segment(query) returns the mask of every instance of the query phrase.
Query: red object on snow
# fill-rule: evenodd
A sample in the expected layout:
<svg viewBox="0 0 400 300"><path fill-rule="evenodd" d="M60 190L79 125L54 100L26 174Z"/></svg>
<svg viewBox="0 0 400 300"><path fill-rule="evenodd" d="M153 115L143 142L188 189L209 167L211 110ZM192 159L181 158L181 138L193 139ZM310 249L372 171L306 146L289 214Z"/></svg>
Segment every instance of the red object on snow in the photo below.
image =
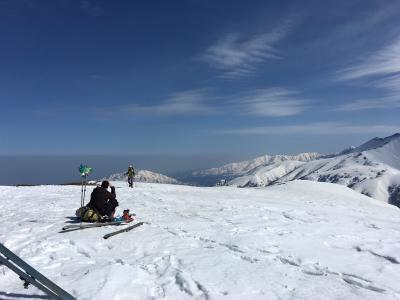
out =
<svg viewBox="0 0 400 300"><path fill-rule="evenodd" d="M127 209L123 211L123 215L122 218L126 221L133 221L134 219L132 215L130 214L129 213L129 209Z"/></svg>

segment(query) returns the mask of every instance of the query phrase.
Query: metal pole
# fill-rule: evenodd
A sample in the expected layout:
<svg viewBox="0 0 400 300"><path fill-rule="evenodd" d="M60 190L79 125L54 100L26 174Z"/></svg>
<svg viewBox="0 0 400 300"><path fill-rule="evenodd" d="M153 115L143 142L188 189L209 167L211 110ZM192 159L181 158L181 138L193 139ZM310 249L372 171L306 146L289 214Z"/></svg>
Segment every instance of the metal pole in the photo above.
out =
<svg viewBox="0 0 400 300"><path fill-rule="evenodd" d="M29 283L37 287L50 296L54 299L67 300L75 300L75 298L56 284L32 267L19 257L3 245L0 242L0 262L9 268L18 275L23 278L24 281Z"/></svg>
<svg viewBox="0 0 400 300"><path fill-rule="evenodd" d="M85 174L84 177L84 186L83 197L82 206L84 206L86 192L87 180L87 174Z"/></svg>

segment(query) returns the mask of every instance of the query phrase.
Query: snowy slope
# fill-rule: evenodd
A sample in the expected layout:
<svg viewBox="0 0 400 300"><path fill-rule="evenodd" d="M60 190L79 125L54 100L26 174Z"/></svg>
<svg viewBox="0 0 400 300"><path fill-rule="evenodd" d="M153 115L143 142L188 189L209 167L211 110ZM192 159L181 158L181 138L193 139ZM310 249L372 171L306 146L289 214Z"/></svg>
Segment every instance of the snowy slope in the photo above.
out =
<svg viewBox="0 0 400 300"><path fill-rule="evenodd" d="M368 153L360 153L341 156L330 159L322 159L308 163L298 168L279 179L277 182L280 183L298 179L335 183L347 186L366 195L386 202L390 202L391 192L391 187L396 186L400 184L400 171L390 167L388 165L368 159Z"/></svg>
<svg viewBox="0 0 400 300"><path fill-rule="evenodd" d="M305 163L305 162L294 160L288 160L286 161L274 163L270 165L258 167L250 171L248 175L241 176L234 179L228 182L228 185L234 186L245 187L266 186L271 184L282 177Z"/></svg>
<svg viewBox="0 0 400 300"><path fill-rule="evenodd" d="M140 171L136 171L136 174L134 178L135 182L155 183L172 184L181 184L179 181L173 178L157 173L146 170L138 170ZM127 177L126 172L120 172L122 173L117 173L112 175L105 179L112 181L127 181Z"/></svg>
<svg viewBox="0 0 400 300"><path fill-rule="evenodd" d="M391 167L400 170L400 134L396 134L396 135L386 138L384 143L378 147L375 147L369 150L367 154L370 160L371 160L386 164Z"/></svg>
<svg viewBox="0 0 400 300"><path fill-rule="evenodd" d="M328 299L365 300L400 299L400 209L371 199L340 185L307 181L295 181L287 184L260 189L239 189L230 187L208 188L138 183L134 189L127 188L124 182L117 184L117 196L121 205L119 212L128 207L137 213L139 220L150 222L132 231L103 241L102 236L116 228L99 228L63 233L58 232L69 220L80 201L80 186L0 187L2 198L0 241L17 254L79 299L172 299ZM42 293L33 287L25 291L19 277L1 265L0 270L0 294L3 299L30 298L43 299Z"/></svg>
<svg viewBox="0 0 400 300"><path fill-rule="evenodd" d="M348 186L357 191L376 199L391 203L400 206L400 135L396 135L382 139L376 138L358 147L353 149L352 153L337 156L332 158L316 160L303 165L279 179L278 183L286 182L291 180L300 179L311 180L336 183Z"/></svg>
<svg viewBox="0 0 400 300"><path fill-rule="evenodd" d="M400 134L396 134L392 136L384 138L375 138L357 147L350 148L338 155L332 155L305 162L289 162L277 163L264 168L259 168L251 171L232 180L227 184L240 187L257 186L265 186L278 183L282 183L294 180L309 180L335 183L347 186L357 191L369 196L395 205L400 206Z"/></svg>
<svg viewBox="0 0 400 300"><path fill-rule="evenodd" d="M208 177L213 181L214 185L219 179L232 179L241 176L247 175L258 170L260 168L265 167L274 166L280 163L288 161L301 161L299 162L309 161L317 158L320 155L317 153L303 153L296 155L266 155L258 157L252 160L244 161L233 163L228 164L218 168L214 168L193 172L193 176L200 178L206 178Z"/></svg>
<svg viewBox="0 0 400 300"><path fill-rule="evenodd" d="M359 152L376 149L379 148L386 146L387 144L397 140L398 141L400 137L400 133L396 133L396 134L384 138L380 138L376 137L359 146L360 147L353 148L351 152Z"/></svg>

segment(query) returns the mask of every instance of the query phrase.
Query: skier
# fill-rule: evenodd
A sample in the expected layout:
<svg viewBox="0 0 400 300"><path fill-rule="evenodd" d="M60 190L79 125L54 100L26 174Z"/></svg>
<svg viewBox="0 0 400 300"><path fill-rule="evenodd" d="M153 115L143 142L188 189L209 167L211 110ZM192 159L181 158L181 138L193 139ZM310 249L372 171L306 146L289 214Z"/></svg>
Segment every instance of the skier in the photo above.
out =
<svg viewBox="0 0 400 300"><path fill-rule="evenodd" d="M135 174L135 173L134 169L132 165L131 164L128 168L128 170L126 174L127 176L128 174L128 183L130 188L133 188L133 181Z"/></svg>
<svg viewBox="0 0 400 300"><path fill-rule="evenodd" d="M100 214L103 219L106 218L113 220L115 211L115 209L119 204L116 198L115 187L111 185L108 181L103 181L100 186L96 187L92 192L90 201L87 206ZM107 191L109 186L111 188L111 192Z"/></svg>

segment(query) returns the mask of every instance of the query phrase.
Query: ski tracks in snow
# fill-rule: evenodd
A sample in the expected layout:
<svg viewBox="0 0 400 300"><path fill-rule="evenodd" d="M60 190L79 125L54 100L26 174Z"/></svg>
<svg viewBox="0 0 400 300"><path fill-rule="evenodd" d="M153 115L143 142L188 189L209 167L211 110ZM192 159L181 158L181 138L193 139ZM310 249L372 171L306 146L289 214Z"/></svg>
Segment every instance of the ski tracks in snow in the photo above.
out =
<svg viewBox="0 0 400 300"><path fill-rule="evenodd" d="M310 263L303 263L301 259L289 255L283 256L279 253L284 252L276 245L272 245L266 249L254 249L247 247L241 249L238 245L219 242L209 238L190 234L185 230L180 229L174 231L167 227L164 230L175 236L185 239L190 239L198 241L202 243L204 248L209 248L222 247L228 250L230 254L246 262L253 264L266 260L270 263L279 263L293 267L308 275L315 276L330 276L336 277L351 285L379 293L384 293L386 289L378 286L372 282L372 281L361 276L349 273L342 273L331 270L327 267L322 265L318 262ZM392 294L399 296L397 293L392 291ZM185 291L185 285L181 288ZM192 293L187 292L192 296ZM199 284L195 281L196 285Z"/></svg>
<svg viewBox="0 0 400 300"><path fill-rule="evenodd" d="M121 188L117 191L121 209L129 208L138 215L139 219L149 223L139 228L106 241L101 238L111 228L98 228L60 234L59 230L79 203L79 187L34 187L6 192L4 221L8 224L16 224L0 231L0 238L14 251L59 284L81 299L110 299L110 295L117 295L114 299L236 299L244 297L250 299L316 299L323 294L328 298L355 299L400 299L398 284L400 269L400 237L397 212L386 210L382 218L376 212L376 207L357 202L362 196L345 192L329 191L330 185L314 183L292 183L290 189L286 185L263 189L201 188L166 185L137 184L134 189ZM15 212L20 202L27 203L23 219L19 219ZM13 276L3 276L7 281L7 290L20 285L11 280ZM345 204L340 197L347 197L356 203ZM49 216L46 209L54 205L54 211ZM29 201L33 194L38 203Z"/></svg>
<svg viewBox="0 0 400 300"><path fill-rule="evenodd" d="M179 243L186 242L194 248L214 249L219 247L219 252L224 252L244 262L251 264L264 264L268 266L280 264L310 276L315 276L336 279L356 288L368 290L376 293L390 295L397 298L400 293L385 285L381 285L365 277L345 271L337 271L334 266L325 265L316 259L307 259L303 262L302 258L296 256L293 250L280 244L279 240L286 239L294 240L306 237L312 238L316 235L323 235L327 233L320 231L320 224L328 223L333 221L321 215L318 211L313 209L307 210L279 210L269 207L253 206L257 216L264 222L247 226L242 214L233 206L220 208L220 212L229 213L213 219L203 218L195 213L188 215L174 212L181 218L203 219L208 225L219 229L224 237L231 236L233 240L237 240L239 244L221 240L218 233L213 232L213 237L194 233L189 229L185 229L185 224L177 228L172 226L150 225L164 230L174 237L180 239ZM268 240L265 247L256 247L246 241L240 242L242 236L248 234L255 234L259 236L268 235ZM305 236L300 235L293 227L301 225L308 226L310 230L305 230ZM372 252L372 254L394 264L398 263L397 259L389 256L378 255ZM364 224L367 229L378 229L377 225ZM350 244L354 237L348 234L346 243ZM330 247L329 242L324 242L323 247ZM338 236L333 234L331 237L334 241ZM351 246L346 249L351 250Z"/></svg>
<svg viewBox="0 0 400 300"><path fill-rule="evenodd" d="M187 297L206 300L210 299L208 291L201 283L194 279L190 273L184 270L184 262L170 254L167 254L156 258L150 263L141 265L141 268L147 272L156 284L156 286L152 288L151 295L152 298L163 298L168 294L179 294L180 292L184 293Z"/></svg>

